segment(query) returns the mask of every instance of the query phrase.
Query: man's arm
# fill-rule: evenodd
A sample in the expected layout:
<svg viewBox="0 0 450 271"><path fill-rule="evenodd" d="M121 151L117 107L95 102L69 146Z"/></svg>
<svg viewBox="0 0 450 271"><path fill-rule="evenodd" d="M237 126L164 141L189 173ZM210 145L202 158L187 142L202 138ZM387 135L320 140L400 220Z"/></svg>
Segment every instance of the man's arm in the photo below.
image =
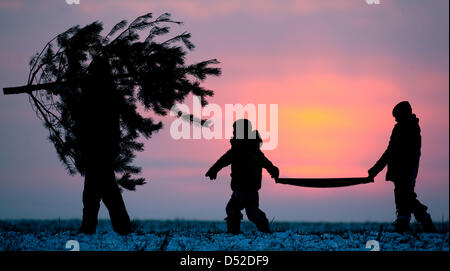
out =
<svg viewBox="0 0 450 271"><path fill-rule="evenodd" d="M211 180L216 179L217 175L218 172L223 168L231 164L232 159L230 158L232 157L231 150L229 150L221 157L219 159L208 171L205 175L205 176L210 178Z"/></svg>

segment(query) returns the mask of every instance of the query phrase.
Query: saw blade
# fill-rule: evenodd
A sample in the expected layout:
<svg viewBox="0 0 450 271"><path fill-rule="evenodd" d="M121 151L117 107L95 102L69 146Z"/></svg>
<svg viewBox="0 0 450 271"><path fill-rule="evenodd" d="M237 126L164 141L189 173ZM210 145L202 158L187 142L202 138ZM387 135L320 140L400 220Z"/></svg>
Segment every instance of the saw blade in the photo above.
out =
<svg viewBox="0 0 450 271"><path fill-rule="evenodd" d="M306 187L317 188L325 188L342 187L355 185L369 183L374 182L374 180L367 177L352 177L348 178L277 178L276 183L286 184L290 185Z"/></svg>

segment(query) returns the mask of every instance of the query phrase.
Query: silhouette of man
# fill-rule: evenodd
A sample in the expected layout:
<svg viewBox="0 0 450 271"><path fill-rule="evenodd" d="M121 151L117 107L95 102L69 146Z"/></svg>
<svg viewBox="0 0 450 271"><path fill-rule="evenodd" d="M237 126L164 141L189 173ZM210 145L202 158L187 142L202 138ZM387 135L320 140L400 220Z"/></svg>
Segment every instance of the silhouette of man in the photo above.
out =
<svg viewBox="0 0 450 271"><path fill-rule="evenodd" d="M394 191L397 214L397 219L395 222L395 230L398 232L404 232L409 230L409 225L412 212L415 217L423 226L425 231L434 232L435 228L430 216L427 212L427 207L420 203L414 190L416 178L418 171L421 152L421 138L419 120L412 112L412 108L408 101L402 101L395 106L392 113L397 123L394 127L391 135L388 147L381 157L369 171L369 178L374 178L387 165L386 181L393 181L395 187Z"/></svg>
<svg viewBox="0 0 450 271"><path fill-rule="evenodd" d="M270 233L269 222L264 212L259 209L259 196L258 191L261 187L262 169L263 167L270 173L271 177L277 179L279 176L279 170L264 155L260 149L261 139L257 130L252 131L251 122L246 119L239 119L233 125L233 137L230 141L231 145L231 149L226 152L208 171L205 176L209 177L211 180L216 179L218 172L223 168L231 164L231 188L233 192L231 198L226 207L227 219L226 217L228 232L236 235L240 233L240 222L243 218L241 210L245 209L248 219L254 223L260 232Z"/></svg>
<svg viewBox="0 0 450 271"><path fill-rule="evenodd" d="M91 234L95 233L98 220L98 214L100 206L101 200L108 209L113 229L120 235L124 235L131 232L131 223L123 199L116 181L114 170L114 160L117 156L119 151L120 137L120 118L118 110L118 94L113 85L114 81L111 74L106 60L100 58L96 58L94 63L90 65L88 78L85 83L82 99L83 108L80 108L80 119L79 123L81 144L82 152L85 158L85 177L83 195L83 218L79 233Z"/></svg>

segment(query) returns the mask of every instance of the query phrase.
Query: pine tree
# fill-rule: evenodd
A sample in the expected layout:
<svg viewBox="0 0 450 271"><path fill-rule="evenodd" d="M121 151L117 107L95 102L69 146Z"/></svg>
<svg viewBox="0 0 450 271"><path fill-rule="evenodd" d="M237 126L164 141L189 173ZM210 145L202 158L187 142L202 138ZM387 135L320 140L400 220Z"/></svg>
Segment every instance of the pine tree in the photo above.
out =
<svg viewBox="0 0 450 271"><path fill-rule="evenodd" d="M190 40L191 36L187 31L164 40L160 37L170 32L170 26L182 24L171 19L170 14L165 13L154 19L149 13L137 18L129 24L124 20L115 25L108 34L102 36L102 23L95 22L84 27L75 26L58 35L47 43L41 52L36 54L30 61L30 70L27 86L14 88L11 93L28 92L31 104L49 132L49 139L53 144L60 159L70 174L80 174L85 177L83 196L83 222L79 232L95 233L100 199L104 202L109 211L114 230L120 234L128 234L131 229L129 218L118 186L130 190L135 190L136 186L144 184L146 178L136 177L142 170L133 164L136 151L143 151L144 144L138 140L142 136L148 139L155 132L162 128L162 123L141 115L138 110L138 106L162 116L166 115L175 103L182 102L188 94L200 96L202 105L208 104L206 98L213 95L213 91L201 86L201 82L211 75L219 77L221 70L213 65L220 63L215 58L190 65L185 63L186 53L195 48ZM144 38L140 35L144 30L148 33Z"/></svg>
<svg viewBox="0 0 450 271"><path fill-rule="evenodd" d="M85 89L83 85L89 72L89 67L101 59L106 62L113 79L111 87L118 93L120 121L120 140L119 149L115 155L114 166L118 184L125 189L134 190L136 186L146 183L144 178L134 178L133 176L140 173L141 169L132 164L136 151L143 151L143 143L138 141L139 135L149 139L152 134L162 128L162 122L156 123L153 119L143 117L137 110L138 102L147 110L151 110L156 114L164 116L176 102L182 102L187 95L191 93L202 98L202 106L207 104L206 97L213 95L213 91L204 88L199 84L209 75L220 76L220 69L209 65L219 63L216 58L190 65L185 64L186 49L191 51L194 47L190 40L191 34L185 32L158 43L158 37L170 32L170 24L182 24L171 19L170 14L166 13L152 20L152 12L137 18L129 24L124 20L116 24L106 36L101 36L102 23L95 22L82 28L75 26L60 34L46 44L43 50L31 59L28 85L37 84L41 85L46 84L45 88L34 95L30 93L32 105L43 120L50 133L49 139L54 145L60 159L70 174L85 174L85 155L80 144L79 112L84 106L82 96ZM144 40L139 34L145 30L150 30Z"/></svg>

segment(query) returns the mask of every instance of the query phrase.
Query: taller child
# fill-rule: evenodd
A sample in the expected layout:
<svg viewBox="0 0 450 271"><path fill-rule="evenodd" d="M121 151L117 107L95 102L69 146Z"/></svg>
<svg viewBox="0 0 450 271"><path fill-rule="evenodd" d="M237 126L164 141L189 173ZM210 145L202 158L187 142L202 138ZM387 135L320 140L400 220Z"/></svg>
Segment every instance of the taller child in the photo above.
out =
<svg viewBox="0 0 450 271"><path fill-rule="evenodd" d="M394 182L394 193L397 212L397 219L395 223L396 232L403 232L408 230L412 212L417 220L421 223L425 231L434 232L435 228L433 224L430 216L427 212L428 207L420 203L414 190L417 175L418 171L421 152L421 138L419 120L412 112L411 105L406 101L402 101L395 106L392 113L397 123L394 127L391 135L388 147L376 164L369 170L369 177L374 178L387 164L386 180Z"/></svg>

